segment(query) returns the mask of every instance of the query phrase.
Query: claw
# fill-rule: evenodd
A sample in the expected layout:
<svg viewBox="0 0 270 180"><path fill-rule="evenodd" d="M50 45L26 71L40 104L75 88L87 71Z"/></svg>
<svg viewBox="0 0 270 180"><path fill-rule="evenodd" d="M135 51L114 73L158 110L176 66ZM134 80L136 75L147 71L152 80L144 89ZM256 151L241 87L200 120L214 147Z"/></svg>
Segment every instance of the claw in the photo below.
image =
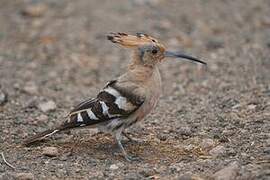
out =
<svg viewBox="0 0 270 180"><path fill-rule="evenodd" d="M116 138L118 146L122 152L123 155L125 159L129 162L133 161L137 161L142 160L140 158L128 155L123 146L121 142L121 138L118 136L116 136Z"/></svg>
<svg viewBox="0 0 270 180"><path fill-rule="evenodd" d="M139 161L143 160L139 157L127 155L128 156L124 156L124 158L129 162L135 161Z"/></svg>

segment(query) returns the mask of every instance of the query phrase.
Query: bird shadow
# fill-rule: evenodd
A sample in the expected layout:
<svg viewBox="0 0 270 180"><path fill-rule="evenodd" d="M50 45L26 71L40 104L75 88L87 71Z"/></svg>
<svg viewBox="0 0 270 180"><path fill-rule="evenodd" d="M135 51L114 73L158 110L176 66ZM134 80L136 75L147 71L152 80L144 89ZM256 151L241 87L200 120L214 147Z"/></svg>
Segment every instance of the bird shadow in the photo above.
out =
<svg viewBox="0 0 270 180"><path fill-rule="evenodd" d="M123 157L121 152L114 139L114 138L109 135L105 134L98 134L87 138L75 137L71 140L63 142L59 142L55 141L54 144L62 149L63 153L69 153L75 156L87 155L87 156L101 160L105 160L109 159L112 160L127 161ZM180 161L188 155L188 152L187 152L181 148L175 146L169 141L162 141L162 142L151 139L149 140L140 142L125 140L124 139L122 143L126 151L132 156L139 157L141 162L154 163L160 162L169 163Z"/></svg>

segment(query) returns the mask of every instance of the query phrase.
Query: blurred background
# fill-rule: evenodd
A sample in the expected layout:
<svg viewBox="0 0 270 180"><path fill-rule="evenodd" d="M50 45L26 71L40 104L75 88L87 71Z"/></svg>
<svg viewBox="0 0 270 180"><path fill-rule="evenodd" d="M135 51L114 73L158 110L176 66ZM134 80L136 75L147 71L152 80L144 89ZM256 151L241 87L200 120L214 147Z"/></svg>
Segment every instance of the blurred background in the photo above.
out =
<svg viewBox="0 0 270 180"><path fill-rule="evenodd" d="M270 123L270 58L270 0L240 0L236 1L224 0L79 0L0 0L0 150L6 154L6 158L20 169L12 170L0 159L0 177L9 178L25 173L36 178L76 178L89 177L104 178L108 177L141 179L149 177L158 178L197 178L206 179L224 176L236 179L266 179L269 174L270 143L269 139ZM140 125L131 129L135 137L144 141L143 145L127 143L127 150L141 157L143 161L134 165L125 162L118 154L111 136L95 136L94 130L81 130L55 136L55 140L31 148L19 147L19 143L28 136L58 124L73 106L86 98L93 97L107 82L123 73L129 61L130 52L117 46L105 39L108 32L146 33L160 39L170 50L183 51L208 62L207 68L187 62L169 59L160 66L163 82L163 94L157 109ZM42 147L53 146L58 148L59 154L53 159L42 155Z"/></svg>

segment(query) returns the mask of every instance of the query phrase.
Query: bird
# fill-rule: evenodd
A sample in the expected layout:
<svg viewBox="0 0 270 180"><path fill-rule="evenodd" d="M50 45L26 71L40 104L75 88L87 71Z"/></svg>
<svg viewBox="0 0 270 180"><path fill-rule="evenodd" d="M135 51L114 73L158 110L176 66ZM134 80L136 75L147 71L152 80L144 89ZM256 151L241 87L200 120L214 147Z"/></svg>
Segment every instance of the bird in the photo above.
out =
<svg viewBox="0 0 270 180"><path fill-rule="evenodd" d="M147 34L143 33L130 34L118 32L112 32L107 35L107 39L113 43L117 44L122 47L129 49L133 51L131 60L128 65L125 73L118 77L108 82L102 90L98 92L96 97L85 100L73 108L67 116L64 122L61 124L43 132L37 134L24 141L24 145L30 145L37 141L39 141L58 132L81 127L98 128L101 132L110 133L116 140L118 146L124 158L128 161L136 160L137 158L128 154L124 148L121 141L123 136L125 136L129 139L131 139L125 132L126 129L135 124L143 120L156 106L161 95L161 78L158 65L168 58L186 59L188 60L206 65L204 61L184 53L168 51L166 47L157 39Z"/></svg>

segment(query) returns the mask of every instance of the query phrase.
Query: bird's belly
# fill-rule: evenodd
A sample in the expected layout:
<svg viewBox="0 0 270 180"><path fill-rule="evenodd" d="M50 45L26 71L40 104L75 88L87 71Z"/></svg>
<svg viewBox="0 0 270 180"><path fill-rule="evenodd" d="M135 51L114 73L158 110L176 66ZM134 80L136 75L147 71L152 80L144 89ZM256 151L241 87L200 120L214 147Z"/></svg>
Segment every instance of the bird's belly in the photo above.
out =
<svg viewBox="0 0 270 180"><path fill-rule="evenodd" d="M140 109L138 109L138 119L141 120L149 114L156 106L158 102L160 96L159 92L158 94L154 94L148 99L146 101Z"/></svg>
<svg viewBox="0 0 270 180"><path fill-rule="evenodd" d="M124 124L125 120L120 118L115 118L117 119L113 119L105 122L99 125L98 128L101 132L110 133L112 133L120 129L122 129Z"/></svg>
<svg viewBox="0 0 270 180"><path fill-rule="evenodd" d="M150 113L156 106L159 100L161 93L161 83L159 75L158 78L155 80L153 81L155 82L151 89L150 88L148 94L150 95L145 101L142 107L141 108L139 113L140 113L139 117L140 121L142 119Z"/></svg>

